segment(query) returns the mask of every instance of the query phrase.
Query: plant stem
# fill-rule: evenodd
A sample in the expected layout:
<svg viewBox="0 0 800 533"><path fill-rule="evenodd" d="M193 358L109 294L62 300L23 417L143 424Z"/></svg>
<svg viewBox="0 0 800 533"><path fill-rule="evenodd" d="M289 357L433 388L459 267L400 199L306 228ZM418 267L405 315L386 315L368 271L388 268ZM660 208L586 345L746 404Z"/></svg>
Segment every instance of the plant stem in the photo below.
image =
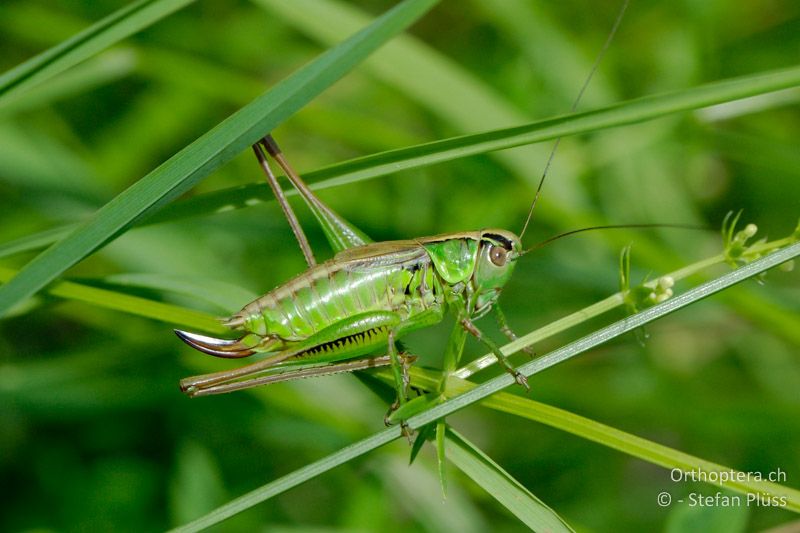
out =
<svg viewBox="0 0 800 533"><path fill-rule="evenodd" d="M587 307L548 324L523 336L501 348L502 352L506 355L511 355L527 347L618 307L625 302L623 292L618 292ZM724 254L718 254L678 269L666 275L670 277L675 281L686 278L696 273L716 265L724 263L726 259ZM494 354L490 353L475 360L455 371L452 376L462 379L466 379L478 372L496 363L497 359ZM750 252L762 254L787 246L795 241L792 235L781 239L754 245L747 250ZM659 280L655 279L642 284L647 287L654 288Z"/></svg>

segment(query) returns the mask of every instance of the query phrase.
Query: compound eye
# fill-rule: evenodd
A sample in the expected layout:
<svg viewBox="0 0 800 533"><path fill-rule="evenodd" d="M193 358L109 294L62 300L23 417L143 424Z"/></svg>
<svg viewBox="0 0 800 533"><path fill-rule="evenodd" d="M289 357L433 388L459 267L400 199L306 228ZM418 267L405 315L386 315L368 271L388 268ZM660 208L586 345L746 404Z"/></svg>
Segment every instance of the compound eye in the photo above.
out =
<svg viewBox="0 0 800 533"><path fill-rule="evenodd" d="M507 251L505 248L498 246L491 246L489 252L489 256L492 263L497 266L501 267L505 265L507 260Z"/></svg>

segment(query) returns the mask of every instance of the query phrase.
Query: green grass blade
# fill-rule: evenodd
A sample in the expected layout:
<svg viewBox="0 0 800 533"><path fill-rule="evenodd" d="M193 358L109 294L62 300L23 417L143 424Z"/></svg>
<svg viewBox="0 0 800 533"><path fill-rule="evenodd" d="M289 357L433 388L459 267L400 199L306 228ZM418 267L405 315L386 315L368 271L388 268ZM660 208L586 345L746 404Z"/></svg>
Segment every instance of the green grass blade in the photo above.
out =
<svg viewBox="0 0 800 533"><path fill-rule="evenodd" d="M604 445L632 456L666 468L687 471L712 473L725 475L735 471L734 469L705 460L631 434L558 408L508 393L501 393L490 397L482 402L484 406L539 422ZM742 493L764 493L787 499L786 508L800 512L800 491L764 480L749 479L743 472L741 476L733 475L729 481L712 481L716 477L709 477L709 483Z"/></svg>
<svg viewBox="0 0 800 533"><path fill-rule="evenodd" d="M567 135L590 132L599 129L656 119L669 114L682 112L800 85L800 67L796 67L721 81L677 92L640 98L589 112L578 113L516 127L447 139L401 149L383 152L355 159L303 174L303 178L316 190L350 184L393 173L525 144L545 141ZM262 181L251 185L239 186L203 194L168 206L147 220L146 224L158 223L242 208L273 200L271 192ZM37 249L57 241L66 231L55 228L0 245L0 257ZM297 194L292 190L287 195Z"/></svg>
<svg viewBox="0 0 800 533"><path fill-rule="evenodd" d="M194 0L140 0L120 9L67 40L19 65L0 76L0 104L26 89L44 82L74 65L92 56L119 41L147 27L192 2Z"/></svg>
<svg viewBox="0 0 800 533"><path fill-rule="evenodd" d="M0 98L0 119L7 120L11 117L42 108L75 95L87 93L96 88L110 84L132 74L137 65L137 58L134 51L123 46L119 46L88 59L42 84L37 84L22 91L13 91L13 95L8 98Z"/></svg>
<svg viewBox="0 0 800 533"><path fill-rule="evenodd" d="M244 302L254 301L259 295L234 284L222 281L204 278L188 278L184 276L150 273L123 273L104 277L102 281L125 287L135 287L168 292L189 297L196 301L203 301L212 305L225 315L230 315L239 310Z"/></svg>
<svg viewBox="0 0 800 533"><path fill-rule="evenodd" d="M302 174L304 179L316 190L350 184L402 171L480 154L493 150L501 150L521 145L549 140L559 137L656 119L671 114L693 110L707 106L780 90L787 87L800 85L800 66L794 68L724 80L685 90L631 100L589 112L577 113L515 127L446 139L429 143L373 154ZM168 207L153 217L152 221L165 221L249 206L260 201L272 201L271 192L263 182L203 194Z"/></svg>
<svg viewBox="0 0 800 533"><path fill-rule="evenodd" d="M532 115L523 109L497 88L429 44L411 35L407 35L394 41L365 63L365 71L393 89L402 93L461 133L494 129L527 122ZM368 15L348 2L337 0L297 0L290 5L279 0L253 0L262 5L309 37L323 44L330 44L362 24ZM530 168L541 168L549 148L544 146L530 146L524 149L491 154L518 179L532 179ZM578 174L582 172L580 158L564 157L559 160L560 170L567 174ZM549 210L555 208L559 202L551 198ZM588 69L588 65L581 72L581 80ZM568 109L569 104L565 101L561 109Z"/></svg>
<svg viewBox="0 0 800 533"><path fill-rule="evenodd" d="M75 224L67 224L69 225L59 226L28 235L0 244L0 258L12 256L21 253L37 250L51 245L67 236L72 231L79 226Z"/></svg>
<svg viewBox="0 0 800 533"><path fill-rule="evenodd" d="M721 296L721 300L735 306L737 311L755 321L763 321L764 327L774 330L786 338L800 343L797 331L800 331L800 318L771 302L765 301L752 292L743 288L735 293L727 293ZM625 304L625 297L623 293L617 292L591 305L562 317L522 336L503 347L504 354L509 355L519 352L523 348L530 346ZM695 262L663 275L675 281L679 281L716 265L725 263L726 259L724 253ZM456 377L467 379L479 371L495 364L497 360L495 354L489 353L474 360L451 373ZM758 252L763 254L797 242L797 238L793 235L789 237L758 243ZM651 288L655 288L655 281L642 284Z"/></svg>
<svg viewBox="0 0 800 533"><path fill-rule="evenodd" d="M674 298L612 324L522 366L517 369L526 376L533 375L612 339L641 327L657 319L794 258L800 255L800 242L768 255L711 281L702 284ZM175 531L199 531L218 523L238 513L383 445L402 435L399 427L393 427L375 434L235 499ZM514 378L507 373L488 381L467 392L431 408L407 420L410 427L419 428L487 397L514 383Z"/></svg>
<svg viewBox="0 0 800 533"><path fill-rule="evenodd" d="M435 433L435 444L437 460L437 468L441 491L443 499L446 499L447 495L446 459L447 454L446 450L447 424L443 419L436 422Z"/></svg>
<svg viewBox="0 0 800 533"><path fill-rule="evenodd" d="M455 465L524 523L534 531L567 532L574 531L557 514L473 444L451 428L447 429L447 456Z"/></svg>
<svg viewBox="0 0 800 533"><path fill-rule="evenodd" d="M365 63L365 70L389 85L412 98L440 117L464 132L488 129L523 122L530 117L506 101L505 97L449 57L411 35L406 35L394 41ZM311 38L326 45L331 45L366 22L370 16L349 2L326 0L297 0L291 4L277 0L255 0L255 2ZM447 86L458 90L441 90Z"/></svg>
<svg viewBox="0 0 800 533"><path fill-rule="evenodd" d="M725 289L735 284L788 261L800 255L800 243L796 243L703 284L673 298L614 323L535 360L529 362L517 368L520 373L529 376L546 369L628 332L633 331L661 317ZM498 391L515 382L511 374L504 374L488 381L470 391L419 415L424 423L437 419ZM449 405L453 402L457 405Z"/></svg>
<svg viewBox="0 0 800 533"><path fill-rule="evenodd" d="M506 392L500 392L484 399L479 403L483 406L544 424L609 447L627 454L666 468L717 474L716 479L710 477L709 483L742 493L763 493L787 500L786 507L800 512L800 491L772 482L747 478L745 473L729 475L736 470L682 452L550 405ZM440 374L429 370L414 368L412 372L412 382L416 385L429 390L435 389L440 381ZM448 395L458 395L477 387L473 382L451 377L448 382ZM388 382L391 376L385 375Z"/></svg>
<svg viewBox="0 0 800 533"><path fill-rule="evenodd" d="M175 326L193 328L216 333L223 333L229 331L221 323L219 319L209 314L118 292L67 281L61 281L48 288L47 292L51 295L66 299L84 302L99 307L123 312L165 322ZM0 283L6 282L13 277L16 272L12 269L0 267Z"/></svg>
<svg viewBox="0 0 800 533"><path fill-rule="evenodd" d="M724 80L680 91L634 99L591 111L571 114L519 126L452 138L396 150L388 151L357 159L304 175L310 183L325 179L325 186L330 187L479 154L540 142L557 138L656 119L671 114L692 110L800 85L800 66Z"/></svg>
<svg viewBox="0 0 800 533"><path fill-rule="evenodd" d="M200 518L172 530L177 533L185 533L202 531L260 503L286 491L325 472L390 442L401 435L400 427L393 427L377 433L342 449L318 461L309 464L295 471L288 475L266 484L221 506Z"/></svg>
<svg viewBox="0 0 800 533"><path fill-rule="evenodd" d="M435 4L437 0L406 0L342 43L326 52L238 111L106 204L84 225L34 259L13 279L0 289L0 317L18 302L35 293L70 267L112 239L135 221L177 197L218 167L252 144L335 82L386 41L407 27Z"/></svg>

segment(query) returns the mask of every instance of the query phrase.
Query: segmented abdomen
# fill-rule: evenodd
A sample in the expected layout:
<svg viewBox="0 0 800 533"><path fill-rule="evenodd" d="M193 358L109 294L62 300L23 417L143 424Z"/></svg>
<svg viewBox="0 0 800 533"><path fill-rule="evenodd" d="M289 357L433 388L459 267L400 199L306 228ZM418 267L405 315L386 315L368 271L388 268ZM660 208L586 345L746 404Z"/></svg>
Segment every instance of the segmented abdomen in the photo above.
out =
<svg viewBox="0 0 800 533"><path fill-rule="evenodd" d="M443 284L427 254L422 255L401 263L381 266L366 264L355 267L351 264L343 266L331 260L311 269L245 306L228 324L262 336L274 335L286 340L301 340L345 318L371 311L397 311L403 320L434 306L444 305Z"/></svg>

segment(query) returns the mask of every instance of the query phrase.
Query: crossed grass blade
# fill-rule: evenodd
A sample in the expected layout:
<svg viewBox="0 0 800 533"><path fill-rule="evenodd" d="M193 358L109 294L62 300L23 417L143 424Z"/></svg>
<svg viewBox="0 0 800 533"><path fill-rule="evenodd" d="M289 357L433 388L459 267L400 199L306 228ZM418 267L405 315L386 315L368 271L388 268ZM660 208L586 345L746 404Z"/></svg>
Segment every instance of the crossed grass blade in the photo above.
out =
<svg viewBox="0 0 800 533"><path fill-rule="evenodd" d="M522 366L517 369L528 377L678 310L797 257L800 253L800 243L796 243L703 284L671 299L609 325ZM372 435L233 500L190 523L174 530L182 532L200 531L273 497L388 443L401 436L401 428L392 427ZM484 399L514 383L514 378L508 374L503 374L408 419L407 423L413 428L419 428Z"/></svg>
<svg viewBox="0 0 800 533"><path fill-rule="evenodd" d="M16 303L34 294L70 267L116 237L132 224L157 210L186 191L217 168L254 143L348 72L381 45L415 21L435 4L437 0L406 0L378 18L368 26L335 47L330 49L229 117L102 207L89 221L31 261L16 277L0 288L0 317Z"/></svg>

